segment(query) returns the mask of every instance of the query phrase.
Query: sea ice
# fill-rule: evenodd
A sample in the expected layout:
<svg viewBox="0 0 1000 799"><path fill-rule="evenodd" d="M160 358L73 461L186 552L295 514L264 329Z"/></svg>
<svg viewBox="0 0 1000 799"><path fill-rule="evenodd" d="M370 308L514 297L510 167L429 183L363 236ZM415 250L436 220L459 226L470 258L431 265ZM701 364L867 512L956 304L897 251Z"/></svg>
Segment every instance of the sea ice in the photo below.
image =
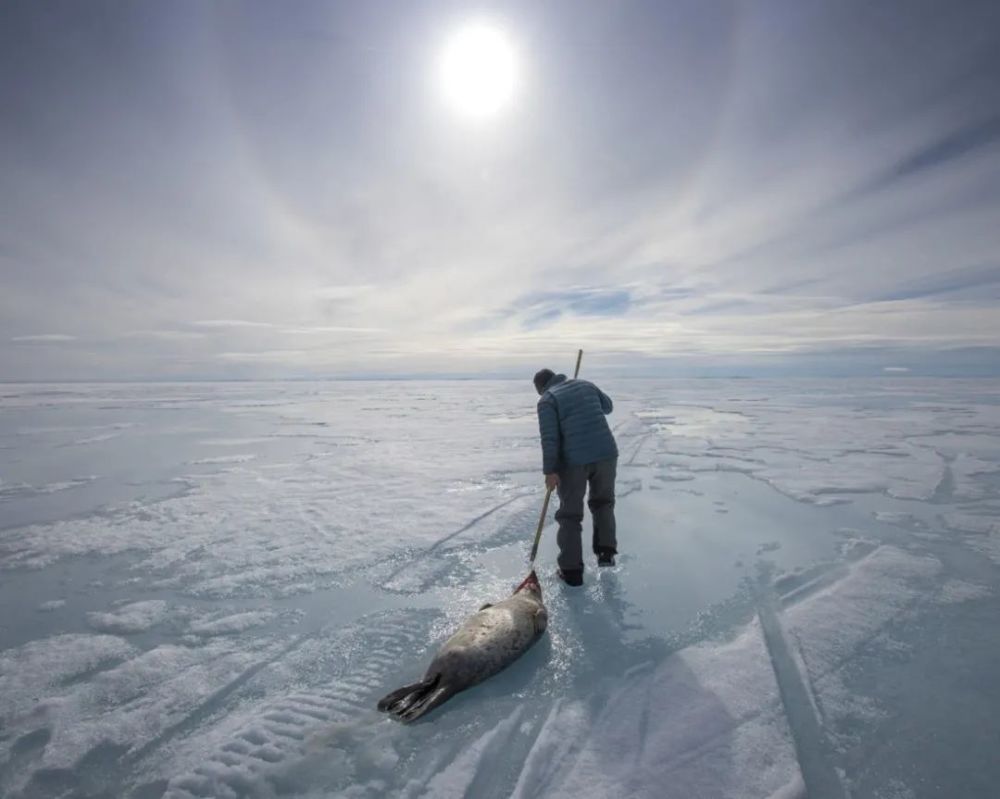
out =
<svg viewBox="0 0 1000 799"><path fill-rule="evenodd" d="M612 419L620 449L618 503L620 556L615 569L594 569L589 550L584 589L573 592L554 579L555 527L548 519L537 564L551 618L547 636L509 670L462 694L412 728L388 721L373 709L378 696L421 673L442 639L482 603L506 595L522 577L543 494L531 381L53 385L6 385L0 404L0 795L17 799L57 794L131 799L262 796L584 796L801 798L823 772L844 796L924 796L931 785L952 796L985 796L1000 780L989 746L1000 706L993 622L1000 611L1000 480L1000 384L995 381L867 380L599 380L616 401Z"/></svg>
<svg viewBox="0 0 1000 799"><path fill-rule="evenodd" d="M129 634L147 631L152 627L166 619L168 615L168 603L162 600L151 600L127 604L112 612L103 613L99 612L91 612L86 615L91 627L100 632L119 634Z"/></svg>

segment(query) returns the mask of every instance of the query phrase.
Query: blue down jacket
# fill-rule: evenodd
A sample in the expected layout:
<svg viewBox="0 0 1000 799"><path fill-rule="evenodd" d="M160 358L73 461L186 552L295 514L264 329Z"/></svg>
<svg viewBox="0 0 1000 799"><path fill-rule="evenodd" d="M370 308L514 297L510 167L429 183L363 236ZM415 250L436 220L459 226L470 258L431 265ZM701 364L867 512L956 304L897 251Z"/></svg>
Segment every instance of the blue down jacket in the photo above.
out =
<svg viewBox="0 0 1000 799"><path fill-rule="evenodd" d="M564 374L558 374L553 377L546 386L538 402L537 409L543 457L543 472L548 475L566 466L576 466L616 457L618 453L616 442L605 417L612 412L613 405L611 399L593 384L581 379L568 380Z"/></svg>

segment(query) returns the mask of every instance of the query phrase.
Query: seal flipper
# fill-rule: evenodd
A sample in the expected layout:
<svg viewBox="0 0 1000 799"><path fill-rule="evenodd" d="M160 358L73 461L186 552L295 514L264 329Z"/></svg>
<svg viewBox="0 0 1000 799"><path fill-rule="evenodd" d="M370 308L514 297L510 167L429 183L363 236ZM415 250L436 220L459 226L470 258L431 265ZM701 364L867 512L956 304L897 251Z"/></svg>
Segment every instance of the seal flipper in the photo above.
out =
<svg viewBox="0 0 1000 799"><path fill-rule="evenodd" d="M447 701L456 692L447 686L442 686L434 689L419 698L405 709L395 715L403 722L410 722L415 720Z"/></svg>
<svg viewBox="0 0 1000 799"><path fill-rule="evenodd" d="M394 714L398 711L394 706L403 704L405 701L407 706L411 704L425 692L435 687L440 677L429 678L422 681L404 686L392 692L378 701L377 710Z"/></svg>
<svg viewBox="0 0 1000 799"><path fill-rule="evenodd" d="M547 611L544 607L540 607L534 614L532 618L534 630L537 635L544 633L547 628L547 622L548 618Z"/></svg>
<svg viewBox="0 0 1000 799"><path fill-rule="evenodd" d="M438 674L420 682L405 686L389 694L377 703L378 710L388 713L405 722L413 721L450 698L455 692L446 686L439 687L442 675Z"/></svg>

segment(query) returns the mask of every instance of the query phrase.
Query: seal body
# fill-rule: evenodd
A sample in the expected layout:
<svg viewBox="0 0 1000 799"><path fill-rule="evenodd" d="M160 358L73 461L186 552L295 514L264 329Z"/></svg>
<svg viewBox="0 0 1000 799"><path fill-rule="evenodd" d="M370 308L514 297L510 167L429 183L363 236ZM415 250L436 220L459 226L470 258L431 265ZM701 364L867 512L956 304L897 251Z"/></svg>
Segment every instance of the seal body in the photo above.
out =
<svg viewBox="0 0 1000 799"><path fill-rule="evenodd" d="M499 603L485 606L472 616L446 641L430 664L422 681L398 689L379 701L377 708L405 722L413 721L449 699L455 694L496 674L515 661L541 637L547 627L547 611L542 601L541 588L533 570L511 597Z"/></svg>

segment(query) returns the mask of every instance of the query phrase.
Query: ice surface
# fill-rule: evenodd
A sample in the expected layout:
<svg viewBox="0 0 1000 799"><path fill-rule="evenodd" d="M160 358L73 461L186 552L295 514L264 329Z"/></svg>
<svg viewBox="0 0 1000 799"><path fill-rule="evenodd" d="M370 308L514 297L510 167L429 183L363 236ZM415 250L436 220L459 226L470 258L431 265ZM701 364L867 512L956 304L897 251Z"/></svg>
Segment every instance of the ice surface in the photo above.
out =
<svg viewBox="0 0 1000 799"><path fill-rule="evenodd" d="M95 630L102 632L121 634L137 633L146 631L166 618L168 614L168 603L162 600L147 600L128 604L112 612L105 613L91 612L87 614L88 621Z"/></svg>
<svg viewBox="0 0 1000 799"><path fill-rule="evenodd" d="M987 586L963 580L949 579L940 587L939 592L940 601L947 603L953 603L981 599L991 596L993 590Z"/></svg>
<svg viewBox="0 0 1000 799"><path fill-rule="evenodd" d="M223 616L219 618L197 620L192 622L187 629L190 633L199 636L209 636L226 635L240 633L252 628L266 624L274 619L278 615L271 611L250 611Z"/></svg>
<svg viewBox="0 0 1000 799"><path fill-rule="evenodd" d="M44 697L47 690L71 681L104 665L109 665L139 652L122 639L113 636L64 634L52 636L0 653L0 719L6 729Z"/></svg>
<svg viewBox="0 0 1000 799"><path fill-rule="evenodd" d="M411 728L395 724L373 710L377 697L420 676L441 641L484 602L505 596L522 577L541 499L535 397L529 381L2 386L0 403L0 796L27 797L616 797L991 796L1000 779L995 755L1000 696L1000 650L993 633L1000 608L1000 382L955 380L619 381L595 377L617 405L612 421L619 444L619 566L586 574L585 588L573 592L554 581L554 526L546 526L539 559L551 626L541 642L506 672L463 694Z"/></svg>

